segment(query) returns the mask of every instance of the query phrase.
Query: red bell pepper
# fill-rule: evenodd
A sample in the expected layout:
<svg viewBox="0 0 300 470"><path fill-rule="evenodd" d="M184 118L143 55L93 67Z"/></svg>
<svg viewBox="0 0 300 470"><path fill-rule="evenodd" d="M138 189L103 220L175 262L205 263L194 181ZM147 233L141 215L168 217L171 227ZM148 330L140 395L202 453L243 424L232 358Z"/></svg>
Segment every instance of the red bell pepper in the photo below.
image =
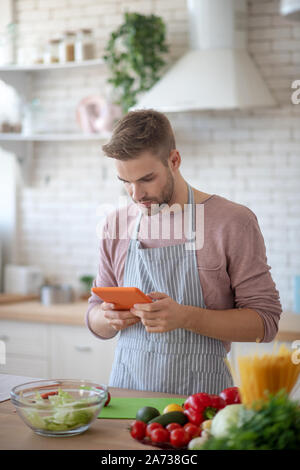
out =
<svg viewBox="0 0 300 470"><path fill-rule="evenodd" d="M225 389L220 393L220 397L225 401L226 405L235 404L240 404L241 402L241 398L240 394L239 389L238 387L231 387L226 389Z"/></svg>
<svg viewBox="0 0 300 470"><path fill-rule="evenodd" d="M219 410L225 407L226 406L226 402L225 401L221 396L212 394L211 396L210 394L211 400L211 408L216 408L214 409Z"/></svg>
<svg viewBox="0 0 300 470"><path fill-rule="evenodd" d="M189 423L193 424L197 426L200 426L201 424L205 419L203 415L203 412L199 411L196 411L196 410L192 408L189 408L184 410L184 415L186 415L189 421Z"/></svg>
<svg viewBox="0 0 300 470"><path fill-rule="evenodd" d="M192 395L188 397L184 404L184 413L192 424L199 425L204 421L208 419L212 419L215 415L220 409L225 407L226 404L222 397L215 395L210 395L206 393L198 393Z"/></svg>

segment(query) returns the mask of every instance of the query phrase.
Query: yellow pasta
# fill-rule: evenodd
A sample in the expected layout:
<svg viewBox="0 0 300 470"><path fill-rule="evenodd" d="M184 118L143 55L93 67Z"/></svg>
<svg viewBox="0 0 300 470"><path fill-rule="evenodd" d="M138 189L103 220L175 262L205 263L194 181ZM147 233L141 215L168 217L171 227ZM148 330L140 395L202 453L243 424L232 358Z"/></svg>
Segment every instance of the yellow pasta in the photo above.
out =
<svg viewBox="0 0 300 470"><path fill-rule="evenodd" d="M249 407L254 401L258 400L265 399L268 393L275 393L284 388L289 395L291 393L298 379L300 372L300 364L293 363L292 358L292 352L283 344L278 348L276 343L271 354L264 354L260 355L257 353L251 355L239 356L237 360L238 364L239 379L238 380L241 394L242 402ZM235 379L237 374L233 371L233 367L226 362L232 372Z"/></svg>

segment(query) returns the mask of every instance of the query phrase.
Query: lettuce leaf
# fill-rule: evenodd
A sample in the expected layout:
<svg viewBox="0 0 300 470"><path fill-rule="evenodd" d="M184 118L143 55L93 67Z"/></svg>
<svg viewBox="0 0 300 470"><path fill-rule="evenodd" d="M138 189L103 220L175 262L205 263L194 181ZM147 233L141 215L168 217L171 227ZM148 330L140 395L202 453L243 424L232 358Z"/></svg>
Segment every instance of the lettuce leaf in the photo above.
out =
<svg viewBox="0 0 300 470"><path fill-rule="evenodd" d="M98 403L93 406L89 406L90 404L95 403L95 397L90 397L79 400L75 399L70 393L59 389L57 395L50 395L47 400L43 399L39 393L35 394L36 409L24 410L24 417L33 427L45 430L56 431L63 431L84 426L90 422L99 408Z"/></svg>

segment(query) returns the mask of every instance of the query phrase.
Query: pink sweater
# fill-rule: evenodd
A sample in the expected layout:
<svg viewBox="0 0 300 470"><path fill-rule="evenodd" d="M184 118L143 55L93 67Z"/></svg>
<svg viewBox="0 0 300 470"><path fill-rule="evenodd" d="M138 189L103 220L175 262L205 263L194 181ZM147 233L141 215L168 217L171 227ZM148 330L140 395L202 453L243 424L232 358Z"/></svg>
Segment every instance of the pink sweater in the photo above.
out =
<svg viewBox="0 0 300 470"><path fill-rule="evenodd" d="M256 215L247 207L214 194L202 203L204 207L204 242L202 248L196 250L198 271L202 288L206 309L222 310L236 308L250 308L256 310L262 318L264 325L264 335L263 342L271 342L277 334L279 321L282 310L278 292L270 273L271 268L267 263L266 250L263 237L259 227ZM99 248L99 259L97 276L93 283L93 287L102 286L123 286L123 279L126 256L128 247L140 211L136 203L131 203L126 207L117 209L108 215L103 226L103 230ZM143 248L150 248L177 244L186 240L185 236L178 238L174 229L178 215L171 213L170 238L166 240L160 231L160 238L151 239L148 235L153 228L153 224L161 224L163 216L160 212L157 216L142 216L138 238L142 244ZM88 318L89 310L103 301L93 292L88 300L89 305L86 315L86 325L90 328ZM230 342L223 342L226 350L230 350ZM105 238L103 234L109 232L110 236ZM184 218L180 215L180 221Z"/></svg>

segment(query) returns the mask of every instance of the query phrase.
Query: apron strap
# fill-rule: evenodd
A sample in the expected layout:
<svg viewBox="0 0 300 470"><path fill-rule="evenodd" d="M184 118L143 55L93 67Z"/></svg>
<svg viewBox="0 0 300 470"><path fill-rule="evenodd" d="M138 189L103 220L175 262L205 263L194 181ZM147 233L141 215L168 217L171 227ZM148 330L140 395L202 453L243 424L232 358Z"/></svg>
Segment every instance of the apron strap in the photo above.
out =
<svg viewBox="0 0 300 470"><path fill-rule="evenodd" d="M195 208L194 197L192 189L190 185L188 185L189 194L188 203L188 213L187 211L188 217L188 234L187 239L189 240L193 240L194 238L195 229L196 225L195 216Z"/></svg>

